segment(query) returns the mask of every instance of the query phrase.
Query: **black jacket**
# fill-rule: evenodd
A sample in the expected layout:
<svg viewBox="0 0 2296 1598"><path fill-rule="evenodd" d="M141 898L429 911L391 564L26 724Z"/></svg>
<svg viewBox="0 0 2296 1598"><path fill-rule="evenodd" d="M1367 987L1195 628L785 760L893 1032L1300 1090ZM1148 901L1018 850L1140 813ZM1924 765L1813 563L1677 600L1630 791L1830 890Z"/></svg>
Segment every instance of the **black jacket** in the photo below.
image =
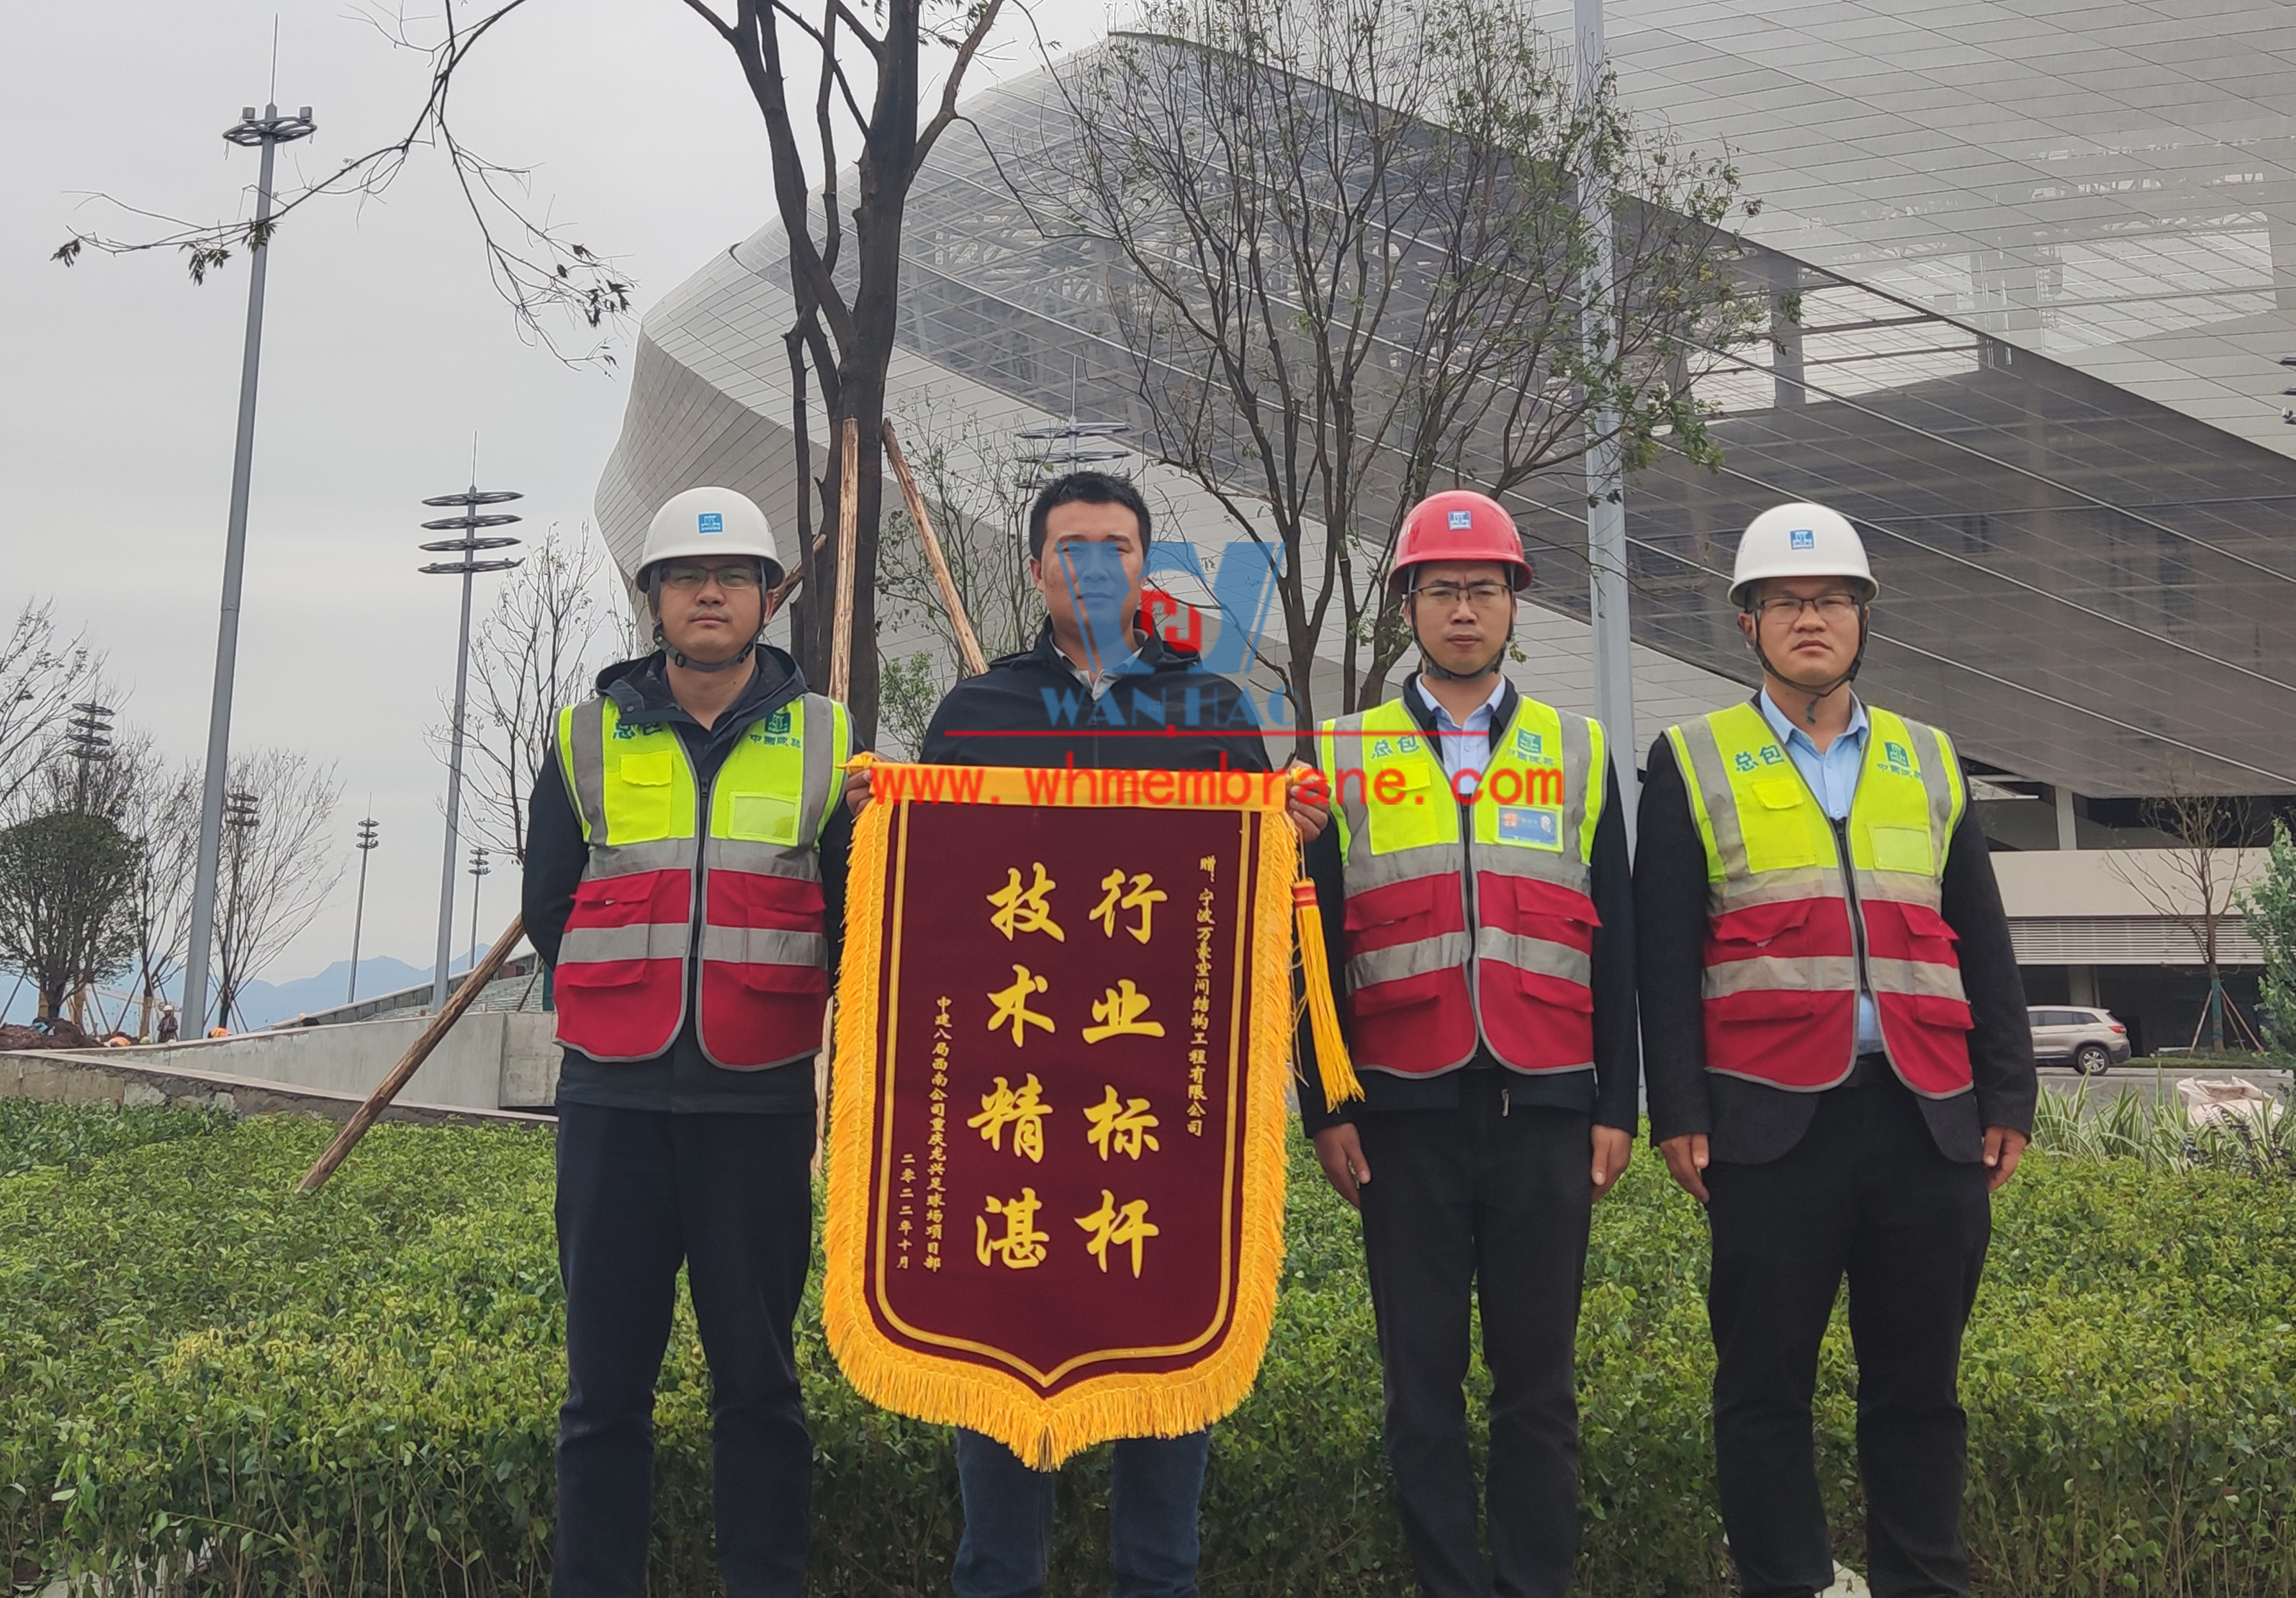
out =
<svg viewBox="0 0 2296 1598"><path fill-rule="evenodd" d="M1670 741L1662 735L1652 746L1640 807L1635 884L1642 1012L1652 1141L1705 1132L1714 1160L1753 1164L1777 1159L1800 1142L1815 1115L1820 1094L1792 1091L1706 1072L1701 992L1708 908L1705 853ZM1969 1043L1974 1092L1918 1102L1941 1151L1958 1163L1980 1160L1984 1128L1996 1126L2030 1133L2038 1089L2024 992L1981 826L1968 809L1949 839L1939 913L1956 932L1962 981L1973 1014Z"/></svg>
<svg viewBox="0 0 2296 1598"><path fill-rule="evenodd" d="M1030 650L996 659L984 674L962 681L940 701L929 725L919 757L927 763L1125 769L1272 769L1265 739L1244 689L1203 668L1195 652L1171 646L1152 633L1144 634L1134 668L1117 674L1096 699L1055 646L1048 620Z"/></svg>
<svg viewBox="0 0 2296 1598"><path fill-rule="evenodd" d="M565 1051L558 1090L558 1102L672 1112L813 1113L814 1103L812 1056L767 1069L733 1070L713 1065L701 1050L695 1030L696 1000L689 986L685 1024L668 1052L644 1062L600 1062L570 1048ZM704 794L745 730L805 692L804 679L793 659L778 649L760 644L750 684L740 701L706 729L675 702L660 653L609 667L597 677L597 689L614 701L626 722L668 723L676 728ZM522 894L526 934L544 960L554 963L589 850L554 757L537 774L530 808ZM833 976L841 938L847 859L851 835L851 816L840 801L834 804L819 850ZM698 962L689 968L689 985L698 977Z"/></svg>
<svg viewBox="0 0 2296 1598"><path fill-rule="evenodd" d="M1635 905L1620 792L1613 766L1606 771L1604 806L1594 838L1590 888L1599 922L1592 951L1595 1070L1551 1077L1511 1074L1506 1083L1512 1104L1592 1111L1595 1123L1632 1132L1637 1125L1640 1064L1636 1037ZM1359 1072L1366 1098L1327 1112L1316 1073L1312 1040L1303 1018L1295 1053L1303 1127L1309 1134L1362 1114L1399 1110L1457 1108L1462 1074L1456 1071L1429 1078L1408 1078L1381 1071ZM1336 826L1331 826L1308 848L1308 868L1316 889L1334 991L1344 1022L1348 987L1344 955L1344 863ZM1521 700L1510 683L1492 714L1489 737L1493 749L1506 735ZM1413 676L1401 698L1420 726L1432 734L1436 713ZM1502 1069L1485 1052L1465 1069Z"/></svg>

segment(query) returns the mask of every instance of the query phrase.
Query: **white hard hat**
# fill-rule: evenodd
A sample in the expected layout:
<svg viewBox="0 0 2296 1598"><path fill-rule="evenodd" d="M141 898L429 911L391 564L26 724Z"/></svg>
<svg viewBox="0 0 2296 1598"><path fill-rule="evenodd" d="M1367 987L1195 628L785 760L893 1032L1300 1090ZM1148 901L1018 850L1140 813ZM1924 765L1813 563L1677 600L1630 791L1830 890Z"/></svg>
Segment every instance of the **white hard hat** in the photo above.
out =
<svg viewBox="0 0 2296 1598"><path fill-rule="evenodd" d="M1827 507L1805 502L1778 505L1758 515L1749 525L1738 545L1729 594L1732 603L1745 608L1751 587L1768 578L1840 577L1853 579L1860 586L1862 601L1871 602L1879 593L1862 540L1848 519Z"/></svg>
<svg viewBox="0 0 2296 1598"><path fill-rule="evenodd" d="M648 568L664 560L746 555L758 559L765 568L764 583L769 587L778 586L784 573L767 518L755 503L737 491L714 487L700 487L683 491L668 500L652 517L636 575L642 586Z"/></svg>

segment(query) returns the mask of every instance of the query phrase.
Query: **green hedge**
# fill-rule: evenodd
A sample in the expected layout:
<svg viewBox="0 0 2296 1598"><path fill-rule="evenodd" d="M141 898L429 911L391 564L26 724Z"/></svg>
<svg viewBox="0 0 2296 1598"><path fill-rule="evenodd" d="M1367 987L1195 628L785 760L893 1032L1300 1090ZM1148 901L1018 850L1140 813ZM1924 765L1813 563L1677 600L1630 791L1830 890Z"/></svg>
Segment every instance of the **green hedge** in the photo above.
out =
<svg viewBox="0 0 2296 1598"><path fill-rule="evenodd" d="M142 1568L196 1545L209 1551L201 1591L309 1594L537 1593L546 1586L552 1441L563 1370L546 1134L383 1126L316 1200L290 1192L331 1127L266 1119L0 1179L0 1538L20 1582L69 1568ZM1988 1594L2283 1595L2296 1588L2296 1186L2036 1155L1998 1206L1995 1256L1964 1366L1974 1453L1969 1522ZM1275 1345L1259 1391L1218 1432L1204 1511L1208 1594L1384 1594L1411 1590L1378 1449L1378 1374L1352 1220L1302 1160L1295 1170L1291 1252ZM1726 1591L1709 1466L1701 1224L1646 1151L1598 1215L1581 1342L1587 1515L1582 1591L1604 1597ZM818 1450L815 1591L829 1594L940 1593L958 1528L947 1434L870 1410L838 1380L809 1315L803 1350ZM662 1383L656 1591L709 1590L706 1376L684 1314ZM1843 1558L1859 1563L1848 1340L1839 1320L1825 1351L1818 1430ZM1064 1473L1054 1592L1104 1591L1105 1450Z"/></svg>

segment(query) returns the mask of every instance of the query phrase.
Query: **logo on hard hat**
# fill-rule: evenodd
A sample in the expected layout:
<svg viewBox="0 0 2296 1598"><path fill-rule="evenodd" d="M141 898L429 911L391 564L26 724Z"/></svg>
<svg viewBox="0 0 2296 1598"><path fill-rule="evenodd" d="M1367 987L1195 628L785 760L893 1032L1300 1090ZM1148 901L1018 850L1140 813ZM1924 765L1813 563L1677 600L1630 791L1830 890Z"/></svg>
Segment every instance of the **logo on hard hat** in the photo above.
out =
<svg viewBox="0 0 2296 1598"><path fill-rule="evenodd" d="M1812 529L1801 529L1790 530L1790 547L1793 550L1810 550L1814 548L1814 533Z"/></svg>
<svg viewBox="0 0 2296 1598"><path fill-rule="evenodd" d="M1449 511L1447 518L1447 528L1451 530L1471 529L1472 525L1472 512L1469 510L1459 509Z"/></svg>
<svg viewBox="0 0 2296 1598"><path fill-rule="evenodd" d="M719 512L701 512L697 516L698 532L703 534L721 533L724 529L723 515Z"/></svg>

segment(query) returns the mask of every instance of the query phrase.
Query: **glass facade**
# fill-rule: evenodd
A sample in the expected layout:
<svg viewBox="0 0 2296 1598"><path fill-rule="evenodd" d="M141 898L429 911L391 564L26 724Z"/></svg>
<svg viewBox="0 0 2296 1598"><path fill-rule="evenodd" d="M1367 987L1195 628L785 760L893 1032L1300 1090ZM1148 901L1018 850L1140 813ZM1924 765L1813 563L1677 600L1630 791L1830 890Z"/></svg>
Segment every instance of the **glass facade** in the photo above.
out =
<svg viewBox="0 0 2296 1598"><path fill-rule="evenodd" d="M2249 123L2180 124L2182 143L2124 149L2110 131L2184 114L2146 85L2202 85L2296 30L2247 26L2276 6L2222 4L2172 30L2186 40L2225 14L2214 59L2149 43L2167 7L2098 4L2037 21L2015 5L1797 5L1750 20L1732 3L1611 4L1613 48L1623 91L1695 137L1728 136L1764 206L1748 261L1781 307L1769 347L1716 360L1701 383L1726 460L1715 473L1663 462L1628 486L1636 643L1724 678L1748 681L1748 660L1721 592L1738 529L1770 503L1815 498L1859 519L1884 587L1862 684L1874 699L1949 728L1973 760L2089 795L2296 792L2296 484L2272 390L2296 379L2273 358L2296 350L2296 322L2282 338L2271 242L2285 119L2257 86ZM1118 340L1111 307L1126 284L1116 252L1085 238L1046 237L1004 175L1056 157L1073 129L1047 74L1034 74L974 97L914 189L906 230L901 363L1036 412L1124 420L1148 438L1139 368ZM779 231L769 228L712 265L648 316L626 434L599 496L608 537L726 437L786 415L786 356L759 294L785 279ZM1514 497L1542 578L1529 598L1569 617L1587 614L1580 470L1574 462ZM2062 94L1983 73L2095 32L2109 59L2153 61L2135 81L2049 54ZM2028 151L2017 173L1952 152L2007 145Z"/></svg>

